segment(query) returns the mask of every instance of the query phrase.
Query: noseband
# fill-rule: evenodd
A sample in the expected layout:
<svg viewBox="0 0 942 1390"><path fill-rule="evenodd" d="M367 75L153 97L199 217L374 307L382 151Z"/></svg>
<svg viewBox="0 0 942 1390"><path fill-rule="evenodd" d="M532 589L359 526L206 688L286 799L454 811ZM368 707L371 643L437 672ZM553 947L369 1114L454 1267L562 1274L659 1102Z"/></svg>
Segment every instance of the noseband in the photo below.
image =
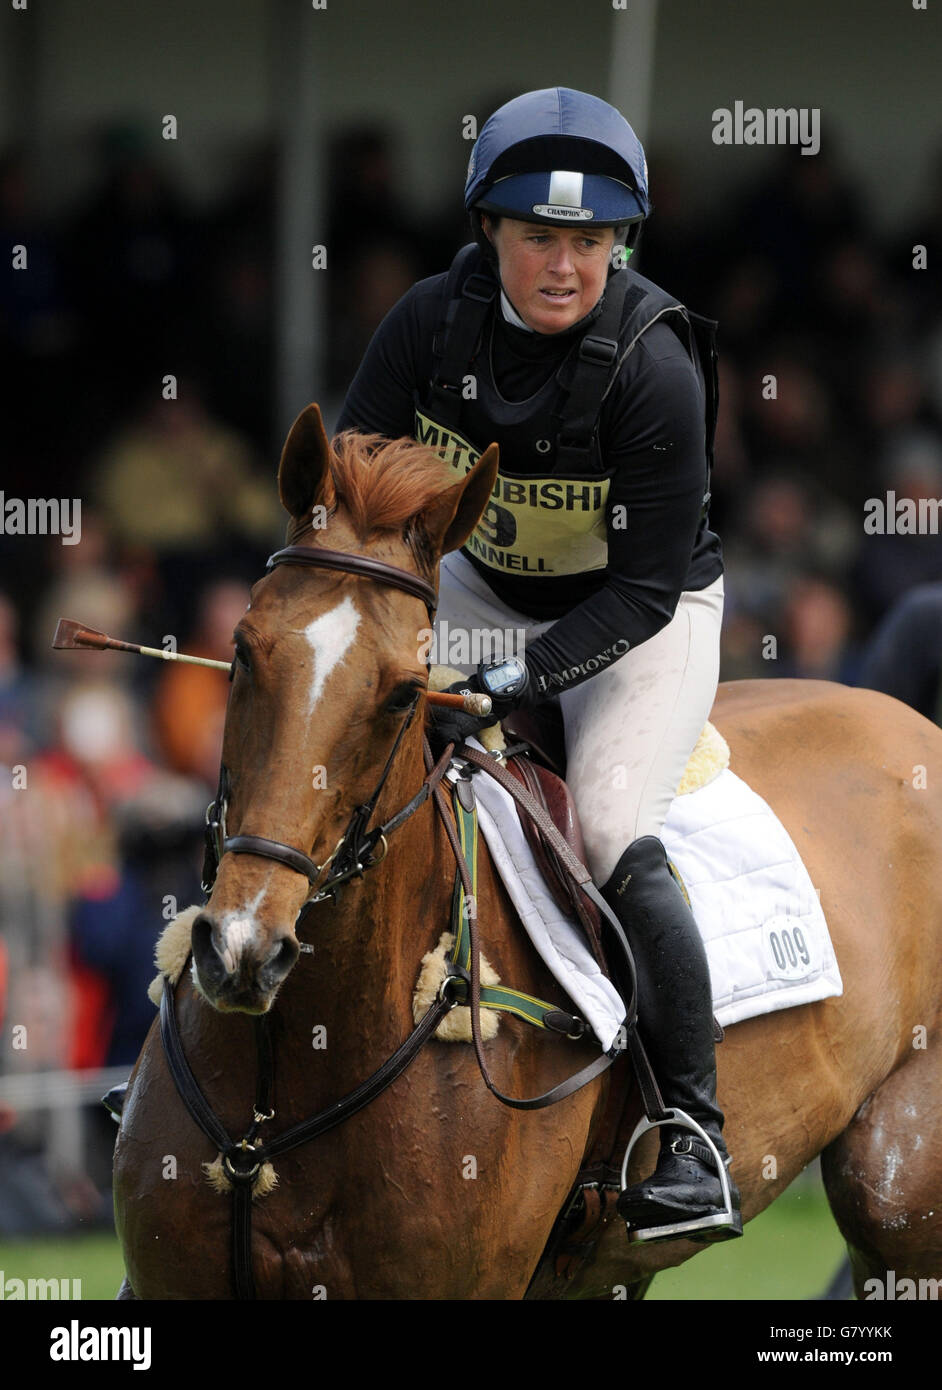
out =
<svg viewBox="0 0 942 1390"><path fill-rule="evenodd" d="M221 763L218 791L206 814L206 842L202 887L207 895L211 892L222 856L227 853L248 853L273 860L306 877L313 890L325 869L333 868L322 888L307 899L300 911L331 896L336 900L339 884L382 861L385 856L385 836L405 820L426 800L431 789L426 781L416 796L386 824L367 833L367 827L400 745L415 713L417 695L396 738L379 781L369 799L354 810L350 822L332 854L320 866L301 849L257 835L226 836L226 818L230 788L229 770ZM438 600L434 587L417 575L369 557L322 548L291 546L275 552L266 563L268 571L281 564L303 565L359 575L418 597L425 605L431 624ZM380 842L384 847L382 853L374 857L374 850Z"/></svg>

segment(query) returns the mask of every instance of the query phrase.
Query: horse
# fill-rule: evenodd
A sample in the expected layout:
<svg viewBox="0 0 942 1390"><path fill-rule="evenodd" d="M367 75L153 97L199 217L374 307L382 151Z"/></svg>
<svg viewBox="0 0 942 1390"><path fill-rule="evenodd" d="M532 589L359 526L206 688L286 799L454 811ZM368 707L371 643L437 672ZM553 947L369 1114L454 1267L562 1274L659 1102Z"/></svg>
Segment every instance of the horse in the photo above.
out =
<svg viewBox="0 0 942 1390"><path fill-rule="evenodd" d="M498 467L494 445L455 483L437 455L413 441L344 434L329 443L317 406L308 406L289 431L277 474L292 553L324 551L309 564L275 564L257 584L235 634L234 672L223 742L229 837L209 897L192 924L193 964L173 990L180 1042L199 1089L229 1135L283 1132L353 1091L410 1036L418 964L448 925L456 865L443 824L417 795L427 775L422 732L428 604L441 556L465 542L488 503ZM872 1279L937 1277L942 1269L942 1210L934 1157L942 1144L942 988L942 732L887 696L819 681L759 680L720 685L711 718L730 744L733 769L776 809L818 887L843 977L844 994L732 1025L717 1050L719 1096L745 1223L763 1211L818 1154L832 1210L847 1244L858 1298ZM482 1083L471 1046L432 1039L370 1104L277 1160L277 1186L253 1202L249 1252L257 1298L405 1299L641 1298L658 1271L685 1261L704 1247L685 1239L630 1245L622 1221L607 1225L593 1259L561 1283L540 1259L606 1105L611 1074L599 1075L557 1105L529 1111L502 1106ZM231 1202L210 1187L202 1169L217 1153L178 1093L156 1019L132 1074L114 1156L114 1210L127 1273L119 1298L224 1299L234 1297L229 1258ZM553 1087L599 1054L586 1039L566 1041L504 1016L486 1054L500 1087L520 1097ZM483 948L501 980L542 999L561 993L523 934L505 889L481 845L475 894ZM352 813L370 802L380 780L379 820L417 804L335 896L312 897L312 883L343 847ZM275 1075L270 1110L253 1108L257 1019L265 1017ZM657 1138L649 1133L634 1153L628 1183L654 1168ZM320 565L330 554L363 560L340 570ZM389 581L389 567L416 583Z"/></svg>

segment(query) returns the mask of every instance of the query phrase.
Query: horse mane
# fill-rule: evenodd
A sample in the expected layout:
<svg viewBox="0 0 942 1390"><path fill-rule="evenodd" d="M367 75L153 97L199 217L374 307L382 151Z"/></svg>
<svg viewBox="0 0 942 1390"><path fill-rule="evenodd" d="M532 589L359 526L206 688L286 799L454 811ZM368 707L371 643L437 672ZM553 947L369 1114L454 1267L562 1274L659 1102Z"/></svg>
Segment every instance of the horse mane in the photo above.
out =
<svg viewBox="0 0 942 1390"><path fill-rule="evenodd" d="M441 492L456 481L454 473L439 455L427 446L406 438L391 441L378 434L346 430L335 436L332 442L330 469L338 503L343 505L360 539L364 541L377 532L392 531L400 533L418 560L432 563L419 526L407 525Z"/></svg>

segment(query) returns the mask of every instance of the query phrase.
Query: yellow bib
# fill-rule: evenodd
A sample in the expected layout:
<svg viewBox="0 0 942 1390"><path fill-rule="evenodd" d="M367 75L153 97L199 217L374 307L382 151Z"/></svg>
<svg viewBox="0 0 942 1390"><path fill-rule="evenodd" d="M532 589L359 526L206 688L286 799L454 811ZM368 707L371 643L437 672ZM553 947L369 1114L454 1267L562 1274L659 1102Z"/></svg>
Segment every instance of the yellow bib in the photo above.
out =
<svg viewBox="0 0 942 1390"><path fill-rule="evenodd" d="M491 500L464 547L486 566L504 572L521 572L534 575L563 576L605 568L609 558L605 514L610 479L596 475L581 478L543 477L498 472ZM417 409L414 429L417 441L437 450L460 478L466 475L482 454L454 431L442 427Z"/></svg>

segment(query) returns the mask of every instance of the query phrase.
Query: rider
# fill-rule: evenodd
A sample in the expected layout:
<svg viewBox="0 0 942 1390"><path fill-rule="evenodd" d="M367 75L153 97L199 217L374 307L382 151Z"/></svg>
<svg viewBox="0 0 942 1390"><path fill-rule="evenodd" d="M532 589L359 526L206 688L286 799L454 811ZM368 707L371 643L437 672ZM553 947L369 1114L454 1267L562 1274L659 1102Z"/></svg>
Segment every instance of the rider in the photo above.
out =
<svg viewBox="0 0 942 1390"><path fill-rule="evenodd" d="M702 1126L728 1164L717 1100L711 988L702 941L659 838L667 811L717 691L723 588L720 541L708 528L709 470L716 401L713 326L626 266L650 210L643 148L620 112L594 96L562 87L526 93L499 108L483 126L471 156L464 196L476 242L458 254L450 272L417 283L379 326L347 395L337 427L417 438L439 449L460 478L493 439L500 444L500 471L491 504L464 547L441 561L438 619L456 627L526 632L526 649L513 661L484 662L462 686L490 690L499 714L558 695L565 728L569 781L582 824L589 868L625 929L637 966L640 1031L668 1106L679 1106ZM739 1197L732 1181L733 1222L705 1229L724 1210L720 1180L710 1150L688 1130L663 1128L656 1172L621 1195L618 1210L642 1238L657 1239L661 1227L689 1221L704 1239L740 1235ZM480 729L479 718L435 710L438 741L464 738Z"/></svg>

